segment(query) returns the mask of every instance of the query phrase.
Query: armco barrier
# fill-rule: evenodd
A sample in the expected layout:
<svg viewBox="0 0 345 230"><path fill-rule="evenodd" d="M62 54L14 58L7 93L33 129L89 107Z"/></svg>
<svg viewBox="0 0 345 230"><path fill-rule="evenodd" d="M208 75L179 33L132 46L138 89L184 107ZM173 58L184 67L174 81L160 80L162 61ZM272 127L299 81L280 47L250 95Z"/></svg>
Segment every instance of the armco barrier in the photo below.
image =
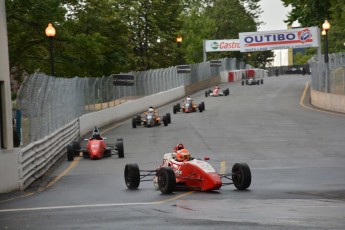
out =
<svg viewBox="0 0 345 230"><path fill-rule="evenodd" d="M171 101L179 99L185 95L185 87L179 87L168 91L148 96L135 100L110 108L87 114L73 121L51 134L20 149L16 149L17 153L12 152L5 155L2 152L1 159L6 160L8 167L1 167L1 170L5 170L3 175L12 174L7 177L1 177L0 193L10 192L18 189L23 190L43 175L62 157L66 154L66 146L74 140L89 133L94 126L102 127L125 119L135 114L140 113L145 110L150 106L158 107Z"/></svg>
<svg viewBox="0 0 345 230"><path fill-rule="evenodd" d="M22 190L26 189L30 184L39 178L49 170L66 152L66 148L67 144L78 138L79 134L79 123L77 118L75 120L51 134L38 141L34 142L23 148L19 156L18 165L19 163L19 189Z"/></svg>

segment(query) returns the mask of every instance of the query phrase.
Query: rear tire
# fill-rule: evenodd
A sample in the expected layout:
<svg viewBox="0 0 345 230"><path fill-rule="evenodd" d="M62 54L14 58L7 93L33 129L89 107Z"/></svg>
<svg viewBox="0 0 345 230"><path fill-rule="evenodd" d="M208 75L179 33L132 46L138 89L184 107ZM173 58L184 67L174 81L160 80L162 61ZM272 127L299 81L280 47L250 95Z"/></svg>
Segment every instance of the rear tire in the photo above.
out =
<svg viewBox="0 0 345 230"><path fill-rule="evenodd" d="M175 104L173 107L173 113L176 114L177 110L177 106Z"/></svg>
<svg viewBox="0 0 345 230"><path fill-rule="evenodd" d="M158 186L161 193L165 194L169 194L173 192L175 188L176 184L176 179L175 174L172 168L168 167L161 167L157 173L158 179Z"/></svg>
<svg viewBox="0 0 345 230"><path fill-rule="evenodd" d="M166 117L167 116L163 116L163 118L162 118L164 126L168 126L168 121Z"/></svg>
<svg viewBox="0 0 345 230"><path fill-rule="evenodd" d="M123 141L118 141L116 144L119 158L124 158L124 148Z"/></svg>
<svg viewBox="0 0 345 230"><path fill-rule="evenodd" d="M170 113L166 113L166 117L169 124L171 124L171 117Z"/></svg>
<svg viewBox="0 0 345 230"><path fill-rule="evenodd" d="M228 88L223 92L225 96L227 96L231 93L229 93L229 88Z"/></svg>
<svg viewBox="0 0 345 230"><path fill-rule="evenodd" d="M251 182L251 172L249 166L245 163L235 163L232 168L232 180L233 182L235 187L239 190L244 190L248 188L250 186Z"/></svg>
<svg viewBox="0 0 345 230"><path fill-rule="evenodd" d="M74 149L72 144L68 144L67 147L67 160L69 161L73 161L74 159L74 153L75 155Z"/></svg>
<svg viewBox="0 0 345 230"><path fill-rule="evenodd" d="M139 187L140 183L140 173L139 168L137 164L126 164L124 172L124 176L126 185L128 189L136 189Z"/></svg>
<svg viewBox="0 0 345 230"><path fill-rule="evenodd" d="M205 97L208 97L208 93L209 92L205 91Z"/></svg>
<svg viewBox="0 0 345 230"><path fill-rule="evenodd" d="M133 118L132 119L132 127L135 128L136 128L137 124L137 121L135 117Z"/></svg>

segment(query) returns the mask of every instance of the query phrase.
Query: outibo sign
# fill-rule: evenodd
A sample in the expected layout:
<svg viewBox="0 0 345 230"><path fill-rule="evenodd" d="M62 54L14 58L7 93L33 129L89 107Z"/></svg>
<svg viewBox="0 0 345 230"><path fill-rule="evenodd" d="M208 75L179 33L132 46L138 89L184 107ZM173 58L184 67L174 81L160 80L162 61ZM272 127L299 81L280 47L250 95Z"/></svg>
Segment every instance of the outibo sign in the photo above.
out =
<svg viewBox="0 0 345 230"><path fill-rule="evenodd" d="M240 43L238 39L232 39L228 40L205 40L205 51L208 52L212 52L229 51L239 51L240 49Z"/></svg>
<svg viewBox="0 0 345 230"><path fill-rule="evenodd" d="M114 74L112 75L113 79L113 85L118 86L133 86L134 84L134 77L133 75L125 74Z"/></svg>
<svg viewBox="0 0 345 230"><path fill-rule="evenodd" d="M240 48L241 52L247 52L260 51L280 49L301 48L314 47L319 47L318 34L318 27L309 27L307 28L300 28L294 29L273 31L253 32L239 33Z"/></svg>

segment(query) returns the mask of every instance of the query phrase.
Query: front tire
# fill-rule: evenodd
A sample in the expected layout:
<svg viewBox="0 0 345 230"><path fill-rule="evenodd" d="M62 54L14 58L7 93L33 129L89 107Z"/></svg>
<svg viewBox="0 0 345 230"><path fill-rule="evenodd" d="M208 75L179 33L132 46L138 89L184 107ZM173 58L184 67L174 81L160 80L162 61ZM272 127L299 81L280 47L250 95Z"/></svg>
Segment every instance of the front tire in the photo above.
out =
<svg viewBox="0 0 345 230"><path fill-rule="evenodd" d="M176 184L176 179L175 174L172 168L168 167L161 167L157 173L158 179L158 186L161 193L165 194L169 194L173 192L175 188Z"/></svg>
<svg viewBox="0 0 345 230"><path fill-rule="evenodd" d="M140 173L139 168L137 164L126 164L124 172L124 176L126 185L128 189L136 189L139 187L140 183Z"/></svg>
<svg viewBox="0 0 345 230"><path fill-rule="evenodd" d="M74 153L75 155L74 150L74 149L72 144L68 144L67 147L67 160L69 161L73 161L74 159Z"/></svg>
<svg viewBox="0 0 345 230"><path fill-rule="evenodd" d="M137 121L135 117L133 118L132 119L132 127L135 128L136 128L137 124Z"/></svg>
<svg viewBox="0 0 345 230"><path fill-rule="evenodd" d="M124 158L124 148L123 141L118 141L116 144L119 158Z"/></svg>
<svg viewBox="0 0 345 230"><path fill-rule="evenodd" d="M251 172L249 166L245 163L235 163L232 168L232 180L233 182L235 187L239 190L244 190L248 188L250 186L251 182Z"/></svg>

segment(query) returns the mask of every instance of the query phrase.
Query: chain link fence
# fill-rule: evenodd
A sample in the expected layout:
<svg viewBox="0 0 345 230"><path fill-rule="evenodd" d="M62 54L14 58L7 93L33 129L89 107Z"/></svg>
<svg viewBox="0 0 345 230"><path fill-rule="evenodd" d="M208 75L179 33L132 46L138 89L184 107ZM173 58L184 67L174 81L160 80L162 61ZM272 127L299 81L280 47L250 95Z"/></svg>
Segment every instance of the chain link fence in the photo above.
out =
<svg viewBox="0 0 345 230"><path fill-rule="evenodd" d="M134 86L117 86L113 85L113 76L105 76L97 78L59 78L48 76L42 73L35 73L27 77L20 89L18 93L17 108L21 113L21 146L25 146L42 138L52 133L61 127L84 114L118 105L127 101L154 94L208 79L215 76L219 76L221 71L250 68L245 63L238 61L234 58L225 58L221 60L222 65L217 67L211 67L210 62L206 62L190 65L191 69L190 73L177 74L177 66L168 68L126 73L134 76Z"/></svg>
<svg viewBox="0 0 345 230"><path fill-rule="evenodd" d="M335 53L333 54L329 54L329 61L330 62L326 63L322 60L318 61L316 57L314 57L308 62L311 70L312 80L311 86L314 90L322 92L337 94L345 94L345 53Z"/></svg>

